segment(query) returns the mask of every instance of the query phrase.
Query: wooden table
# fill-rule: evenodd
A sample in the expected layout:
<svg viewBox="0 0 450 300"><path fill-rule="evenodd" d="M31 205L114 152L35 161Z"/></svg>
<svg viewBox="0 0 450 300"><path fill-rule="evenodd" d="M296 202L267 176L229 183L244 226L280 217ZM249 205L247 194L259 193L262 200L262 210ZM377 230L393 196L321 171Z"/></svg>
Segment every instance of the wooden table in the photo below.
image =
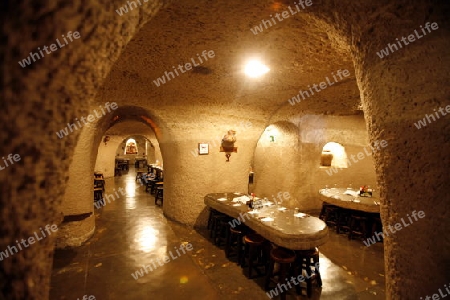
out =
<svg viewBox="0 0 450 300"><path fill-rule="evenodd" d="M344 208L349 209L362 211L370 213L380 213L380 207L379 205L380 201L379 197L355 197L350 195L342 194L348 189L342 188L332 188L327 190L323 189L319 190L320 200L324 202Z"/></svg>
<svg viewBox="0 0 450 300"><path fill-rule="evenodd" d="M204 203L208 206L233 218L238 219L244 224L249 227L268 240L280 246L294 250L308 250L323 244L328 240L328 228L326 224L318 218L307 215L303 218L294 216L294 210L288 209L281 211L274 205L263 208L259 214L251 214L248 206L244 204L239 204L232 201L232 199L243 195L238 193L213 193L204 196ZM270 222L265 222L260 219L267 216L273 216L274 221Z"/></svg>

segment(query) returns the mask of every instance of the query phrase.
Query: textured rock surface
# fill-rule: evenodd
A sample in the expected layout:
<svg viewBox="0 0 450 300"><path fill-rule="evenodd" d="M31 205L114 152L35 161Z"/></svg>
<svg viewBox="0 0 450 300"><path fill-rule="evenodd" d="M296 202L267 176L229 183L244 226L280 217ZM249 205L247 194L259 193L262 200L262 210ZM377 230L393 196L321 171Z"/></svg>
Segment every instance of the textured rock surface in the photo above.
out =
<svg viewBox="0 0 450 300"><path fill-rule="evenodd" d="M276 12L286 10L291 3L250 1L181 1L161 9L163 1L150 1L121 17L115 12L125 1L69 2L58 1L41 4L19 1L2 10L4 40L1 50L4 61L3 116L0 122L1 156L18 153L23 159L0 172L1 218L0 252L17 239L28 237L42 225L62 222L63 216L82 215L93 211L91 177L102 136L110 127L128 120L140 121L152 128L160 144L166 172L164 212L168 217L190 225L203 225L206 217L202 196L212 191L247 190L247 171L252 161L257 141L267 125L281 121L289 121L307 115L356 115L363 109L370 141L385 139L389 145L383 152L374 155L378 183L381 193L383 225L393 225L414 210L423 210L428 217L384 240L388 299L410 299L434 293L448 281L450 259L448 175L449 156L448 115L418 130L413 123L449 103L450 50L448 14L449 4L439 1L314 1L311 7L255 35L249 30ZM52 253L56 238L52 236L0 262L0 292L7 299L47 299ZM120 109L60 139L54 133L109 101L117 102ZM17 63L39 47L49 45L62 35L77 30L82 37L23 69ZM319 83L339 69L348 69L351 76L292 107L287 101L309 85ZM397 38L411 34L427 22L438 22L439 29L382 59L375 54ZM158 87L152 82L176 65L188 62L204 50L214 50L214 58ZM240 69L243 59L252 54L262 55L272 70L266 77L255 81L245 80ZM230 129L236 129L238 153L233 153L228 164L217 142ZM210 142L211 155L197 157L193 154L199 142ZM76 230L64 230L68 239L78 239ZM82 226L84 233L93 231L95 224L91 222Z"/></svg>

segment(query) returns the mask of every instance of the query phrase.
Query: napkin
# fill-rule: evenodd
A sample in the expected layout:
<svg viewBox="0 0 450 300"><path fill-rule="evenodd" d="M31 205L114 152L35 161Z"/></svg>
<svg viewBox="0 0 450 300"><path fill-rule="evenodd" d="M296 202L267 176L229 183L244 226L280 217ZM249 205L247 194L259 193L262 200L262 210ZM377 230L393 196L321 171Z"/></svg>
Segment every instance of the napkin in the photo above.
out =
<svg viewBox="0 0 450 300"><path fill-rule="evenodd" d="M244 195L245 196L236 197L231 201L234 202L239 202L244 204L251 199L248 198L250 197L248 197Z"/></svg>
<svg viewBox="0 0 450 300"><path fill-rule="evenodd" d="M301 213L294 214L295 217L304 218L308 216L307 214L303 213L299 212Z"/></svg>
<svg viewBox="0 0 450 300"><path fill-rule="evenodd" d="M274 221L274 219L270 217L264 217L266 218L262 218L261 221L267 222L272 221Z"/></svg>
<svg viewBox="0 0 450 300"><path fill-rule="evenodd" d="M359 191L347 190L342 194L348 195L352 195L351 196L355 197L359 196Z"/></svg>

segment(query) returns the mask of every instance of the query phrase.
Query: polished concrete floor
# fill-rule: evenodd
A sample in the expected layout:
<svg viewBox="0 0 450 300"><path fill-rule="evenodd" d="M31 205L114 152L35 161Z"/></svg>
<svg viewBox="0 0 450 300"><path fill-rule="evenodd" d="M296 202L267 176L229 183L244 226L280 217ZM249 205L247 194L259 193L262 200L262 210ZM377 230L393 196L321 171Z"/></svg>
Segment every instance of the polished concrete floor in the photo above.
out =
<svg viewBox="0 0 450 300"><path fill-rule="evenodd" d="M60 250L55 251L51 284L50 299L82 299L86 295L85 299L110 300L115 299L270 299L263 288L263 278L248 280L241 268L235 264L235 260L225 258L223 249L212 244L205 229L192 229L166 219L160 207L154 205L154 197L146 192L135 180L135 171L132 167L128 174L106 180L106 194L110 194L122 187L127 194L96 210L96 231L93 237L82 246L77 248ZM311 299L385 299L383 245L379 243L366 248L360 240L349 241L345 235L338 235L332 231L328 242L319 248L321 254L320 259L323 284L322 288L315 287ZM298 296L293 289L288 295L286 299L308 299L306 295ZM144 265L148 265L146 273L136 274ZM170 258L163 261L167 254Z"/></svg>

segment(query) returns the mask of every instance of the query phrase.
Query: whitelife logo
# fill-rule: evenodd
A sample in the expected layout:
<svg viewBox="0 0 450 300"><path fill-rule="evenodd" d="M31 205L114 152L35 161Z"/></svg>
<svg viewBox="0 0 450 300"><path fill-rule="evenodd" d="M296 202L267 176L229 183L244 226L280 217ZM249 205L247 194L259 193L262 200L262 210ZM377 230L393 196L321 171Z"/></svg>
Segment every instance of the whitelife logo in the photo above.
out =
<svg viewBox="0 0 450 300"><path fill-rule="evenodd" d="M11 152L6 159L3 157L2 157L5 167L2 167L1 163L0 166L0 171L4 170L7 167L14 164L14 162L17 162L21 160L21 158L19 154L14 154L13 156ZM10 163L9 165L7 161L7 159Z"/></svg>
<svg viewBox="0 0 450 300"><path fill-rule="evenodd" d="M430 125L431 123L430 116L434 123L436 120L436 119L433 114L428 115L427 113L424 118L420 120L419 119L417 123L414 123L417 129L420 129L427 126L427 120ZM441 106L438 110L440 112L442 116L446 116L448 112L449 114L450 112L450 105L447 105L445 108L446 114ZM440 119L438 112L434 108L434 114L436 115L437 119Z"/></svg>
<svg viewBox="0 0 450 300"><path fill-rule="evenodd" d="M75 117L75 123L76 121L77 125L74 123L67 123L67 126L63 129L58 132L56 132L56 135L61 139L66 136L69 135L69 129L71 133L72 132L81 128L86 124L86 120L89 122L93 122L97 119L95 117L100 118L106 114L106 113L103 108L103 107L100 106L102 113L103 114L97 114L97 110L95 108L94 111L95 116L92 114L88 115L88 117L81 117L81 121L85 124L81 124L79 119ZM118 106L116 102L112 102L111 105L108 101L106 104L105 102L105 107L109 113L110 111L111 113L111 109L114 110L118 108Z"/></svg>
<svg viewBox="0 0 450 300"><path fill-rule="evenodd" d="M381 240L380 236L384 239L385 236L389 236L389 234L387 230L384 231L386 232L375 232L374 236L373 236L365 241L363 241L364 245L368 247L372 245L377 243L376 242ZM404 226L403 228L401 223L396 223L393 227L396 229L394 230L390 224L387 228L391 231L390 232L393 234L402 229L411 225L413 221L408 213L407 215L408 219L411 222L406 224L404 218L401 218L401 222L402 222ZM416 213L414 210L411 214L415 221L417 222L418 220L417 215L420 219L425 217L425 213L424 211L420 211Z"/></svg>
<svg viewBox="0 0 450 300"><path fill-rule="evenodd" d="M283 11L280 15L280 13L276 13L275 16L279 22L280 22L290 17L289 13L292 15L294 15L301 11L300 7L298 6L300 5L302 9L306 9L306 7L308 7L312 5L312 0L308 0L304 1L303 0L299 0L298 3L294 2L296 9L297 10L293 10L290 5L289 7L288 5L289 12L288 10ZM276 21L272 15L270 15L271 20L261 20L263 21L259 25L252 28L249 30L255 35L256 35L261 32L263 32L263 24L265 29L267 29L277 24Z"/></svg>
<svg viewBox="0 0 450 300"><path fill-rule="evenodd" d="M8 246L6 250L3 252L0 251L0 260L1 262L4 258L8 258L10 254L11 256L17 253L22 250L23 250L21 244L25 248L26 248L33 244L37 241L39 241L50 235L58 230L58 228L56 224L51 225L51 227L49 224L45 225L45 230L47 233L47 235L45 234L43 229L41 227L40 229L40 233L42 234L41 238L37 232L34 232L34 237L32 236L25 240L26 239L21 239L21 241L16 240L16 246ZM19 250L15 247L18 246ZM28 245L27 243L28 240ZM14 249L14 254L13 252Z"/></svg>
<svg viewBox="0 0 450 300"><path fill-rule="evenodd" d="M184 64L185 70L183 69L183 65L179 64L178 67L173 66L174 71L178 77L180 75L177 70L178 69L182 73L184 73L190 70L194 67L198 66L203 63L203 61L198 53L197 52L197 57L200 63L196 65L195 58L191 58L192 64L188 62ZM158 87L161 85L166 83L166 77L168 82L172 79L175 79L175 76L173 72L169 71L169 72L165 71L164 76L160 77L155 80L153 80L153 83ZM214 58L215 54L213 50L209 50L208 52L204 49L201 56L205 59L205 63L209 58ZM172 77L171 79L169 75L173 76Z"/></svg>
<svg viewBox="0 0 450 300"><path fill-rule="evenodd" d="M313 87L316 92L320 92L320 91L325 89L329 86L331 86L338 82L336 75L332 71L332 75L334 79L334 82L331 82L327 75L326 79L326 82L321 82L318 84L313 84L313 86L308 85L308 88L311 94L311 95L307 92L309 91L304 91L300 90L298 94L287 101L292 105L296 105L294 104L299 103L303 100L305 100L305 96L310 98L313 94L314 96ZM350 72L349 71L345 69L342 72L340 69L336 72L338 77L342 80L346 77L350 76ZM302 99L299 99L301 95ZM343 74L344 78L342 76ZM320 87L320 89L317 88Z"/></svg>
<svg viewBox="0 0 450 300"><path fill-rule="evenodd" d="M450 295L450 291L449 286L446 285L448 284L444 284L445 290L446 290L448 294L445 294L443 293L441 288L438 289L439 294L436 293L431 296L427 295L426 295L424 300L439 300L446 297ZM423 297L420 297L420 300L423 300Z"/></svg>
<svg viewBox="0 0 450 300"><path fill-rule="evenodd" d="M61 43L58 38L56 39L57 45L56 44L52 44L48 47L44 44L42 51L40 47L38 47L38 49L36 53L30 52L30 55L26 58L21 61L18 62L21 67L24 68L28 65L31 65L32 61L34 62L37 60L34 58L40 59L44 57L44 55L43 50L46 54L50 54L55 51L69 44L69 43L64 35L62 35L63 41L64 39L65 44ZM81 34L77 31L75 31L72 35L72 31L67 32L67 37L72 43L74 39L79 39ZM52 50L49 53L48 49ZM57 46L58 44L59 48Z"/></svg>
<svg viewBox="0 0 450 300"><path fill-rule="evenodd" d="M84 295L82 299L80 300L92 300L96 300L95 296L91 295L90 296ZM79 300L81 299L77 298L77 300Z"/></svg>
<svg viewBox="0 0 450 300"><path fill-rule="evenodd" d="M388 43L388 47L387 47L383 49L379 52L377 52L377 54L381 59L388 56L390 54L389 52L393 53L398 50L398 48L396 44L392 44ZM414 30L414 34L410 34L407 38L409 42L413 43L416 39L419 39L423 37L427 34L423 27L421 25L420 27L424 35L420 35L417 31L418 30ZM428 21L425 25L426 30L427 29L428 33L432 33L431 32L430 28L434 30L436 30L439 28L437 23L435 22L430 24ZM402 36L401 40L405 46L410 44L406 41L406 38ZM402 43L398 40L400 39L396 38L397 43L400 48L402 48Z"/></svg>
<svg viewBox="0 0 450 300"><path fill-rule="evenodd" d="M178 249L174 247L176 251L177 255L178 256L174 256L171 251L173 250L169 251L170 257L169 256L165 256L163 260L162 262L159 258L155 259L161 268L165 263L169 263L171 261L171 257L173 261L182 255L188 253L185 251L192 251L193 247L191 243L184 243L180 245ZM148 270L149 268L150 272L157 269L158 267L155 263L155 262L152 258L149 265L145 265L144 267L130 275L136 280L144 276L144 271L147 275L148 274ZM182 253L179 252L180 249Z"/></svg>
<svg viewBox="0 0 450 300"><path fill-rule="evenodd" d="M137 8L137 6L136 2L137 1L138 2L141 7L142 5L141 1L144 3L148 2L149 0L136 0L136 1L132 1L127 1L127 4L126 4L122 7L121 7L117 10L115 10L119 16L123 16L121 15L128 13L128 8L129 6L130 10L130 11L134 9L135 8ZM133 4L134 6L134 8L133 9Z"/></svg>
<svg viewBox="0 0 450 300"><path fill-rule="evenodd" d="M115 201L117 197L118 200L120 197L117 191L114 188L114 192L110 194L105 194L105 195L102 199L95 202L94 203L95 208L98 209L106 205L106 201L107 203L111 203L111 199L113 201ZM122 196L126 196L126 194L125 190L121 187L119 187L118 190ZM116 197L114 195L113 193L116 195Z"/></svg>
<svg viewBox="0 0 450 300"><path fill-rule="evenodd" d="M268 292L266 292L266 295L271 299L277 296L282 293L283 293L283 290L287 292L288 290L292 288L291 282L295 285L297 285L313 277L313 273L310 274L306 274L306 276L300 275L296 276L298 277L291 276L291 279L287 278L285 279L286 283L282 284L284 283L279 282L276 287ZM319 264L318 262L314 264L314 268L318 270L319 268Z"/></svg>

